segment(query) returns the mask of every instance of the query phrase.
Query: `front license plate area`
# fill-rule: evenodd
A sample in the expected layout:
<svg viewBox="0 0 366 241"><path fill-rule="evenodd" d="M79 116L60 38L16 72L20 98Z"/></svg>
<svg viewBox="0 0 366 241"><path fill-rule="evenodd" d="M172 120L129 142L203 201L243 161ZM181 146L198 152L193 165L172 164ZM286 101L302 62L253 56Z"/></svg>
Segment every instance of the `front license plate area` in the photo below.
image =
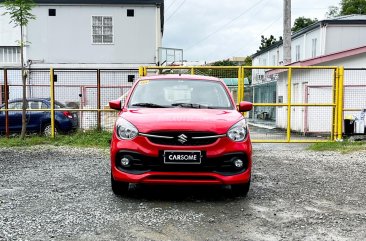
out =
<svg viewBox="0 0 366 241"><path fill-rule="evenodd" d="M164 151L164 156L163 154L165 164L201 164L201 151Z"/></svg>

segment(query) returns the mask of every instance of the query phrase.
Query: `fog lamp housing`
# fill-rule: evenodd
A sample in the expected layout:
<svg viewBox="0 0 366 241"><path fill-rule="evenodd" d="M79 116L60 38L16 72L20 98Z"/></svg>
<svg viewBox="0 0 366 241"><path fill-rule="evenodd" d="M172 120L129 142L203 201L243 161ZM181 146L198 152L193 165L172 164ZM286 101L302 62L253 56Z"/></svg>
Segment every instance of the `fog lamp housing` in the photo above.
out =
<svg viewBox="0 0 366 241"><path fill-rule="evenodd" d="M121 165L124 167L126 167L130 165L130 159L126 157L123 157L121 160Z"/></svg>
<svg viewBox="0 0 366 241"><path fill-rule="evenodd" d="M235 159L234 162L235 167L238 168L242 168L244 165L243 161L240 159Z"/></svg>

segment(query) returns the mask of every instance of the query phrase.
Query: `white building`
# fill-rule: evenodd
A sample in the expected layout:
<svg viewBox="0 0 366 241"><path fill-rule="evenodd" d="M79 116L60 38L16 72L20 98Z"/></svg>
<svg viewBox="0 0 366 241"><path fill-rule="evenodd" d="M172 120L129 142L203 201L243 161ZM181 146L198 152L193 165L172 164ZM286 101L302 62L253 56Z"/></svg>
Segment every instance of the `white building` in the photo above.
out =
<svg viewBox="0 0 366 241"><path fill-rule="evenodd" d="M316 23L293 34L291 38L291 58L293 63L325 55L342 51L359 47L366 45L366 15L348 15L330 19L323 20ZM283 65L283 45L281 40L271 46L252 55L253 61L253 66L279 66ZM253 83L261 82L264 77L264 70L253 70Z"/></svg>
<svg viewBox="0 0 366 241"><path fill-rule="evenodd" d="M361 69L366 67L366 15L349 15L320 21L292 35L291 51L292 55L292 63L288 66L343 66L347 68L358 68L358 70L345 69L345 95L344 104L347 109L361 109L366 108L366 72ZM333 103L332 87L334 78L333 70L294 70L292 80L292 103ZM253 70L254 101L258 103L287 103L287 71L279 70L258 70ZM332 107L292 107L291 129L298 132L329 133L331 129L332 119ZM280 66L283 62L283 49L282 42L279 42L253 55L253 66ZM269 113L269 118L275 121L276 126L280 128L287 128L287 107L263 107L256 109L255 116L261 116L262 112ZM354 114L358 111L350 111L343 114ZM355 71L361 71L356 78L354 75Z"/></svg>
<svg viewBox="0 0 366 241"><path fill-rule="evenodd" d="M51 67L56 68L55 97L59 102L71 103L85 109L97 108L97 69L104 69L99 72L101 92L100 96L101 108L105 108L110 100L124 96L129 90L138 74L137 66L146 65L155 65L158 61L158 50L161 46L164 26L164 0L35 0L37 5L32 9L32 13L36 16L36 20L31 20L25 30L25 40L29 43L25 48L24 64L30 69L27 75L27 97L49 98L50 94L49 86L50 80L47 69ZM20 68L20 50L18 42L20 38L20 27L14 28L14 24L9 24L10 20L8 15L3 15L4 9L0 7L0 105L5 100L4 75L4 68L8 68L7 73L9 89L8 95L10 100L22 97L21 75L19 70L11 70L12 67ZM81 112L81 128L92 128L96 126L96 112Z"/></svg>
<svg viewBox="0 0 366 241"><path fill-rule="evenodd" d="M133 67L141 65L155 65L157 61L157 52L162 42L164 15L164 0L36 0L37 6L31 11L37 18L30 21L26 29L25 39L29 42L25 50L25 61L33 67L89 67L100 68ZM20 39L19 28L14 28L7 15L2 16L4 9L0 8L0 67L19 65L20 61L17 40Z"/></svg>

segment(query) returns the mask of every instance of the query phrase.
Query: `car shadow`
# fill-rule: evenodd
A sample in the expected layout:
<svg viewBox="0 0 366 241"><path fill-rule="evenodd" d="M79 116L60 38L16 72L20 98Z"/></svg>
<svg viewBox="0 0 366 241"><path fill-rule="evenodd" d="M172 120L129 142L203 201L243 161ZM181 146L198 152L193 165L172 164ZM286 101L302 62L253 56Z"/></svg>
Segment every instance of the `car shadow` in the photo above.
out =
<svg viewBox="0 0 366 241"><path fill-rule="evenodd" d="M233 194L229 186L219 185L159 185L135 184L131 184L128 193L123 197L130 199L135 199L151 201L188 202L208 202L227 201L233 200L243 199L243 197L238 197Z"/></svg>

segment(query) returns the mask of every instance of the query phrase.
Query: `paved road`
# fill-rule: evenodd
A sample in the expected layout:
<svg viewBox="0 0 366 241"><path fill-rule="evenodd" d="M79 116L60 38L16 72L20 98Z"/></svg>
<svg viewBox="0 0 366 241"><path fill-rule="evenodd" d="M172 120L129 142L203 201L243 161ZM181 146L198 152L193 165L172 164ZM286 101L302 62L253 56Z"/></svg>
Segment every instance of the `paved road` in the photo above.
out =
<svg viewBox="0 0 366 241"><path fill-rule="evenodd" d="M247 198L233 198L228 187L190 187L132 186L128 197L115 197L110 189L108 152L98 150L54 147L45 146L25 149L0 149L0 240L366 240L366 152L344 155L329 152L319 153L306 151L302 145L287 145L259 144L254 146L254 165L252 187Z"/></svg>

